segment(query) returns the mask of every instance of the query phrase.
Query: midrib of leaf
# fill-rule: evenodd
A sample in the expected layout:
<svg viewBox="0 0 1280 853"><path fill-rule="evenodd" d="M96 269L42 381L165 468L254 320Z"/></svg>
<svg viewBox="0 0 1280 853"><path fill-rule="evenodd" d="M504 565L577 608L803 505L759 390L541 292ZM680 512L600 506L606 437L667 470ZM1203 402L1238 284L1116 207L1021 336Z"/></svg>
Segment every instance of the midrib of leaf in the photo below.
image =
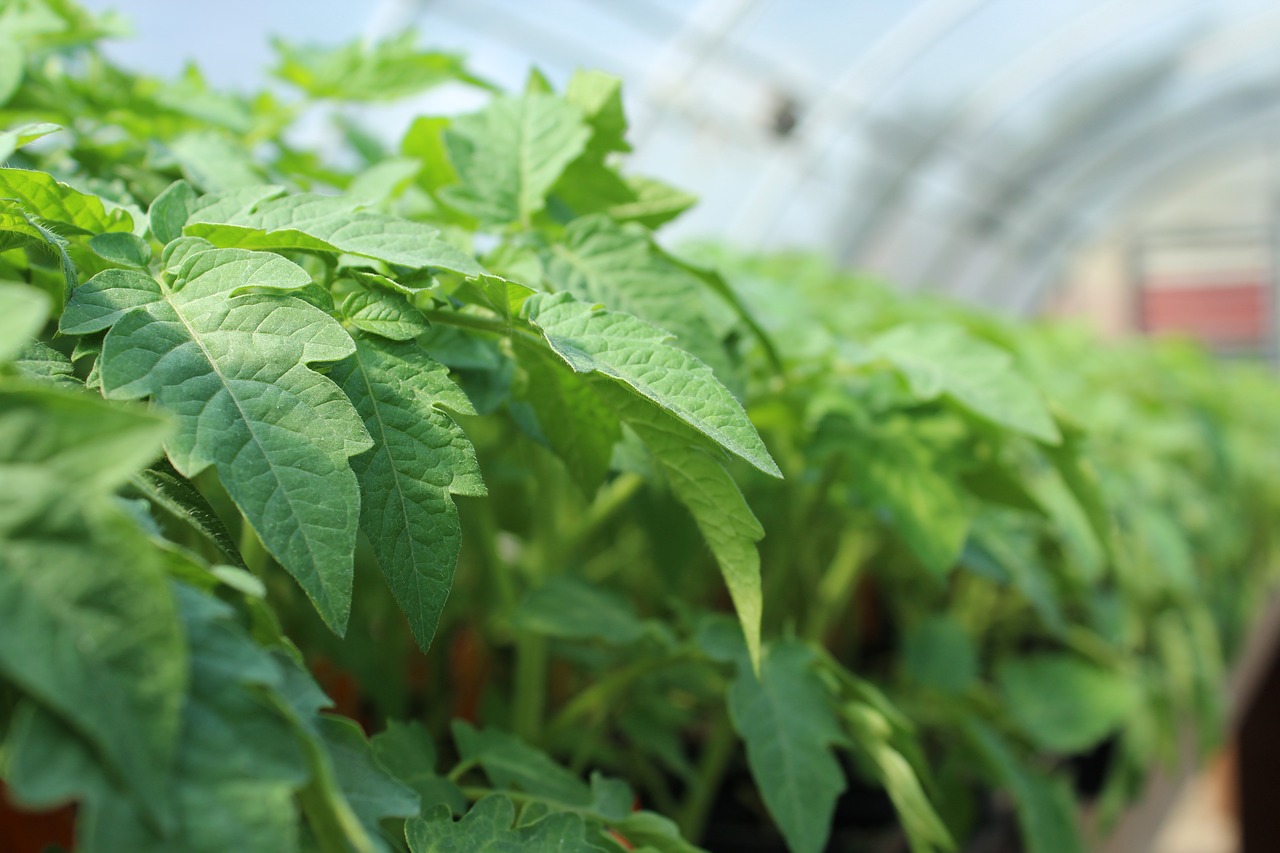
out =
<svg viewBox="0 0 1280 853"><path fill-rule="evenodd" d="M374 402L372 407L377 424L381 445L390 456L391 446L388 440L388 431L382 416L381 405L377 404L378 399L362 357L362 352L358 346L355 353L355 362L370 400ZM401 486L402 477L398 465L393 463L389 465L400 510L406 530L410 529L411 524L408 512L409 499ZM419 549L418 541L412 536L408 536L409 549L413 556L413 563L417 566L417 556ZM419 587L415 585L418 590L419 606L423 605L422 595Z"/></svg>
<svg viewBox="0 0 1280 853"><path fill-rule="evenodd" d="M775 741L779 744L778 751L781 755L786 766L785 776L789 781L785 788L790 807L794 811L803 811L805 807L803 801L798 798L799 791L797 786L794 782L799 776L797 769L798 763L796 759L794 750L789 748L792 743L792 738L784 734ZM785 715L779 712L779 708L786 705L785 699L781 702L776 701L777 697L774 691L767 683L770 679L761 679L761 693L769 700L770 718L775 721L781 720ZM786 732L786 726L778 725L778 732Z"/></svg>
<svg viewBox="0 0 1280 853"><path fill-rule="evenodd" d="M527 177L531 169L530 156L530 145L525 143L530 139L531 110L524 105L521 110L521 119L517 144L520 165L519 176L520 184L517 199L521 221L527 228L530 224L532 209L532 200L527 199L528 189Z"/></svg>
<svg viewBox="0 0 1280 853"><path fill-rule="evenodd" d="M264 460L276 484L276 494L282 494L292 516L296 518L302 517L279 476L272 455L261 440L255 428L254 420L248 415L234 391L231 383L220 369L216 360L205 346L202 337L190 323L177 302L173 300L170 289L165 283L160 283L161 292L164 299L174 311L191 339L196 345L232 401L253 442ZM318 577L315 567L318 561L309 536L301 536L309 561L310 577ZM320 583L319 588L324 590L324 584Z"/></svg>

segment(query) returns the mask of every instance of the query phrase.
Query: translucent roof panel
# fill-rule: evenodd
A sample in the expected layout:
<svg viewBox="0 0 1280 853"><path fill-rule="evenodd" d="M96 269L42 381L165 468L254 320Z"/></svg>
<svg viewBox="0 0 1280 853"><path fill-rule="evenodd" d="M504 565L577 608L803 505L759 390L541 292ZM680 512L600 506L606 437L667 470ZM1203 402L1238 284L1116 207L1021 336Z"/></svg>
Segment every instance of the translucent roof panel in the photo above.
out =
<svg viewBox="0 0 1280 853"><path fill-rule="evenodd" d="M476 72L515 89L534 65L559 84L580 66L605 69L624 78L636 147L632 168L698 192L704 201L670 231L672 239L712 236L754 247L810 246L914 288L932 288L1019 310L1033 310L1077 246L1123 221L1132 206L1211 163L1270 142L1280 124L1280 8L1271 0L863 0L390 0L281 0L182 5L156 0L87 0L91 7L118 9L136 21L137 39L112 47L118 60L146 70L172 74L193 57L215 83L251 86L270 62L269 35L285 32L292 41L336 42L357 35L374 38L414 26L431 45L466 52ZM394 138L417 110L466 110L466 97L436 97L369 115L374 128Z"/></svg>

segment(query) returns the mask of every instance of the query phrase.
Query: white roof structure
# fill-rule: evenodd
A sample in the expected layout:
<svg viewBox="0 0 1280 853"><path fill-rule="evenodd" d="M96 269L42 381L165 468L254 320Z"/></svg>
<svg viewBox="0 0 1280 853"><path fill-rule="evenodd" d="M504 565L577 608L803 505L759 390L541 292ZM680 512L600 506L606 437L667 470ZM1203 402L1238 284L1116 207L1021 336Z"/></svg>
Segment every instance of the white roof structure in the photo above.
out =
<svg viewBox="0 0 1280 853"><path fill-rule="evenodd" d="M374 38L414 26L428 45L464 51L479 74L515 89L533 64L558 83L579 67L599 67L625 78L636 148L630 167L699 193L704 201L673 229L673 238L712 236L751 247L814 247L912 288L937 290L1015 312L1035 312L1083 245L1140 221L1143 208L1217 166L1255 162L1262 209L1273 209L1272 150L1280 129L1280 6L1270 0L596 0L280 0L190 5L161 0L89 0L90 7L117 9L133 19L140 38L112 49L121 62L146 70L172 73L190 56L218 83L250 85L270 63L267 36L281 33L293 41L334 42L357 35ZM414 109L441 109L439 98L377 117L394 134Z"/></svg>

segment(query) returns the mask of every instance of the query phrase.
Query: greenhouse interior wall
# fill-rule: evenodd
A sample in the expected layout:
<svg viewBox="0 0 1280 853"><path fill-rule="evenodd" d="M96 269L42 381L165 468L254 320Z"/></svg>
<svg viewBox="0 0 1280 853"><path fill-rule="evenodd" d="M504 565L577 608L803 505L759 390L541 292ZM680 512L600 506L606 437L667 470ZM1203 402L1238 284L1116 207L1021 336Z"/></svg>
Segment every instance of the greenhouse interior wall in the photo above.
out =
<svg viewBox="0 0 1280 853"><path fill-rule="evenodd" d="M0 0L0 853L509 853L1273 853L1280 848L1280 315L1280 8L1271 0L263 0Z"/></svg>

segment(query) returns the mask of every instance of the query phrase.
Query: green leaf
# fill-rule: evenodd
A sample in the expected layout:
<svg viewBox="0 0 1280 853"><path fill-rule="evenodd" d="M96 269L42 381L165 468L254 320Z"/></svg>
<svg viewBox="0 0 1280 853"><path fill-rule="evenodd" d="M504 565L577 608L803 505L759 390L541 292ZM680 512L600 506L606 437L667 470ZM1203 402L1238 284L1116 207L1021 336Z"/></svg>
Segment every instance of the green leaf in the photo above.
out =
<svg viewBox="0 0 1280 853"><path fill-rule="evenodd" d="M450 160L444 140L444 132L451 123L449 119L438 117L425 116L415 119L406 132L401 143L401 154L414 159L422 165L417 175L417 183L424 190L433 194L443 186L456 183L460 179Z"/></svg>
<svg viewBox="0 0 1280 853"><path fill-rule="evenodd" d="M767 474L778 477L782 475L736 398L716 379L708 367L693 356L669 344L671 335L630 315L604 310L574 299L570 294L538 294L529 297L522 308L525 317L537 328L550 348L578 373L597 373L624 385Z"/></svg>
<svg viewBox="0 0 1280 853"><path fill-rule="evenodd" d="M169 142L169 146L185 178L196 187L207 192L217 192L266 184L265 175L244 145L222 133L214 131L198 131L184 134Z"/></svg>
<svg viewBox="0 0 1280 853"><path fill-rule="evenodd" d="M455 815L462 815L467 809L467 801L461 790L452 782L436 773L436 751L429 732L419 723L403 723L392 720L386 730L373 737L371 742L375 756L384 767L411 788L419 795L423 812L430 812L435 804L446 804Z"/></svg>
<svg viewBox="0 0 1280 853"><path fill-rule="evenodd" d="M18 357L13 363L21 375L32 381L78 389L83 387L83 383L76 377L71 360L61 352L39 341L32 341L23 348Z"/></svg>
<svg viewBox="0 0 1280 853"><path fill-rule="evenodd" d="M187 676L187 654L160 552L124 517L101 513L101 518L75 517L27 535L0 537L0 674L52 710L78 732L139 795L150 813L164 817L167 811L166 777L175 752L183 690ZM0 434L12 439L12 395L0 395ZM11 446L0 451L7 462L12 459ZM10 485L26 484L4 477Z"/></svg>
<svg viewBox="0 0 1280 853"><path fill-rule="evenodd" d="M858 430L853 434L847 447L857 472L855 487L872 505L885 507L891 514L894 530L928 570L936 575L943 575L956 564L968 535L974 512L971 502L954 477L947 474L948 460L913 435L909 422L894 420L884 422L867 431Z"/></svg>
<svg viewBox="0 0 1280 853"><path fill-rule="evenodd" d="M50 312L50 301L43 292L25 285L0 281L0 363L15 359L29 340L33 340L43 327Z"/></svg>
<svg viewBox="0 0 1280 853"><path fill-rule="evenodd" d="M212 196L202 200L191 213L183 233L202 238L220 246L279 251L294 250L352 254L397 265L418 268L439 268L467 275L480 275L484 271L468 254L453 245L434 227L365 209L360 202L348 198L303 194L279 196L279 189L256 188L251 196L230 195Z"/></svg>
<svg viewBox="0 0 1280 853"><path fill-rule="evenodd" d="M115 231L131 232L133 225L132 218L126 210L118 207L108 210L100 197L83 193L55 180L52 176L43 172L0 167L0 198L15 201L24 212L39 219L43 225L54 227L60 236L89 235ZM0 219L0 229L8 225Z"/></svg>
<svg viewBox="0 0 1280 853"><path fill-rule="evenodd" d="M690 511L720 568L742 627L749 657L754 669L760 667L763 600L759 554L755 543L764 537L764 529L755 517L732 477L701 436L670 416L611 386L602 389L607 398L654 456L678 500Z"/></svg>
<svg viewBox="0 0 1280 853"><path fill-rule="evenodd" d="M869 705L858 702L846 707L845 714L851 729L851 749L870 763L876 777L888 793L915 853L926 853L937 850L955 850L955 842L930 802L911 763L890 741L894 733L893 724L883 713Z"/></svg>
<svg viewBox="0 0 1280 853"><path fill-rule="evenodd" d="M978 676L977 652L971 638L957 620L949 616L933 616L910 629L904 638L902 659L905 672L918 683L948 693L960 693L967 689Z"/></svg>
<svg viewBox="0 0 1280 853"><path fill-rule="evenodd" d="M518 99L505 97L495 99L482 112L456 118L444 134L445 143L461 183L441 188L440 197L452 206L488 224L526 223L545 206L547 195L567 166L583 151L591 134L580 108L550 94L530 94Z"/></svg>
<svg viewBox="0 0 1280 853"><path fill-rule="evenodd" d="M330 628L342 634L349 612L359 500L359 487L346 459L372 446L358 414L333 381L310 369L309 364L342 360L356 349L350 337L328 314L284 293L234 294L249 286L286 289L305 286L311 279L302 269L277 255L223 249L188 254L167 285L138 272L109 269L77 288L61 319L64 333L81 334L109 329L100 361L103 393L114 398L150 397L177 417L179 431L165 446L174 467L188 478L214 465L225 488L272 555L296 578Z"/></svg>
<svg viewBox="0 0 1280 853"><path fill-rule="evenodd" d="M150 261L152 252L150 244L130 233L122 232L111 232L92 236L89 242L91 249L102 258L121 265L145 270Z"/></svg>
<svg viewBox="0 0 1280 853"><path fill-rule="evenodd" d="M600 71L590 70L577 70L570 79L565 91L564 100L580 108L593 133L590 142L591 150L603 153L628 152L632 147L625 141L627 123L622 102L620 78Z"/></svg>
<svg viewBox="0 0 1280 853"><path fill-rule="evenodd" d="M149 209L149 219L152 233L161 244L168 244L182 236L182 229L196 204L198 196L190 184L185 181L176 181L157 196Z"/></svg>
<svg viewBox="0 0 1280 853"><path fill-rule="evenodd" d="M18 149L36 140L63 129L59 125L48 123L36 123L21 126L5 131L0 131L0 162L7 160ZM6 100L3 92L5 71L4 64L13 58L7 55L0 62L0 106ZM7 47L0 40L0 51L9 51ZM17 58L21 61L20 51Z"/></svg>
<svg viewBox="0 0 1280 853"><path fill-rule="evenodd" d="M1090 748L1120 726L1134 708L1138 695L1131 680L1119 673L1102 669L1075 656L1045 653L1021 658L1006 658L996 668L996 678L1008 712L1023 732L1040 748L1063 753L1074 753Z"/></svg>
<svg viewBox="0 0 1280 853"><path fill-rule="evenodd" d="M408 617L415 637L424 650L429 646L450 589L461 541L461 531L452 495L483 496L486 492L471 443L445 410L474 415L471 404L443 367L413 343L398 343L360 335L354 356L335 367L332 375L352 401L373 439L373 449L350 460L364 494L360 523L397 601Z"/></svg>
<svg viewBox="0 0 1280 853"><path fill-rule="evenodd" d="M630 314L673 335L677 345L725 376L730 369L724 348L706 319L706 310L698 310L702 304L702 287L698 280L653 251L648 236L638 229L623 228L602 214L579 218L566 227L562 240L551 247L546 267L547 277L556 289L570 292L581 301Z"/></svg>
<svg viewBox="0 0 1280 853"><path fill-rule="evenodd" d="M0 532L20 526L55 508L42 502L46 498L56 504L64 503L69 496L91 497L105 495L158 456L162 438L171 432L167 419L132 408L104 405L100 399L55 388L1 384L3 421L0 430L0 460L6 483L28 482L26 487L0 490Z"/></svg>
<svg viewBox="0 0 1280 853"><path fill-rule="evenodd" d="M632 643L644 636L646 629L629 602L577 579L565 576L554 576L531 591L512 614L512 625L518 629L553 637L578 640L597 639L607 643L624 645Z"/></svg>
<svg viewBox="0 0 1280 853"><path fill-rule="evenodd" d="M1076 821L1076 806L1069 784L1064 779L1053 779L1042 774L1018 758L1003 739L993 729L971 717L965 724L965 731L996 785L1010 794L1014 801L1027 853L1083 853L1084 847Z"/></svg>
<svg viewBox="0 0 1280 853"><path fill-rule="evenodd" d="M186 642L191 651L191 677L182 706L178 748L172 766L150 768L162 779L175 819L163 831L140 817L137 803L94 758L78 739L69 736L56 720L43 712L26 718L6 746L11 789L21 800L37 807L50 807L71 798L84 799L76 833L85 850L127 850L131 853L218 853L231 849L253 853L286 853L297 849L298 833L293 794L307 779L307 769L288 720L264 697L279 686L280 674L272 659L249 639L224 604L186 588L178 588ZM146 729L135 723L119 732L134 731L145 737Z"/></svg>
<svg viewBox="0 0 1280 853"><path fill-rule="evenodd" d="M825 848L837 799L845 787L845 777L830 748L845 741L832 705L832 698L814 669L815 657L805 645L788 640L771 647L763 659L759 680L748 667L741 667L728 693L729 710L735 728L745 742L750 770L769 810L793 853L819 853Z"/></svg>
<svg viewBox="0 0 1280 853"><path fill-rule="evenodd" d="M421 809L418 794L386 770L381 764L359 726L353 720L329 715L322 715L319 720L319 730L334 765L336 776L347 802L372 838L380 833L380 823L383 819L416 817Z"/></svg>
<svg viewBox="0 0 1280 853"><path fill-rule="evenodd" d="M408 341L427 331L430 325L420 310L411 305L403 295L372 288L355 291L348 295L341 307L341 313L354 328L395 341Z"/></svg>
<svg viewBox="0 0 1280 853"><path fill-rule="evenodd" d="M0 106L7 104L22 84L26 61L26 54L20 45L5 37L0 37ZM5 141L0 137L0 161L6 160L16 145L12 145L9 151L4 151Z"/></svg>
<svg viewBox="0 0 1280 853"><path fill-rule="evenodd" d="M655 229L677 217L697 203L698 197L651 178L639 176L629 176L624 180L632 195L631 199L616 203L607 209L608 216L620 221L633 221L651 229Z"/></svg>
<svg viewBox="0 0 1280 853"><path fill-rule="evenodd" d="M459 822L454 822L447 808L438 806L426 819L419 818L409 822L406 831L411 853L567 853L606 853L605 849L588 842L586 835L586 826L581 817L571 813L552 813L531 824L516 826L516 809L510 798L500 795L490 795L481 800Z"/></svg>
<svg viewBox="0 0 1280 853"><path fill-rule="evenodd" d="M571 476L586 495L593 495L609 472L614 445L622 437L618 417L600 398L593 388L545 351L522 346L516 351L529 380L522 390L522 398L532 406L544 437L564 462Z"/></svg>
<svg viewBox="0 0 1280 853"><path fill-rule="evenodd" d="M649 811L636 811L621 820L612 822L609 826L638 849L650 849L665 853L701 853L701 849L681 837L677 826L667 818Z"/></svg>
<svg viewBox="0 0 1280 853"><path fill-rule="evenodd" d="M334 47L295 46L278 39L273 40L273 45L281 60L272 73L278 78L295 86L312 98L359 102L371 102L396 100L453 80L488 86L469 73L461 56L454 54L419 50L416 46L418 35L410 29L391 39L376 43L358 40Z"/></svg>
<svg viewBox="0 0 1280 853"><path fill-rule="evenodd" d="M593 800L591 791L585 782L553 761L544 753L526 744L517 737L496 729L477 730L465 721L455 720L451 726L461 761L478 763L494 787L519 791L550 800L564 807L588 807Z"/></svg>
<svg viewBox="0 0 1280 853"><path fill-rule="evenodd" d="M155 506L167 513L214 548L226 561L246 569L236 544L229 531L205 498L191 483L165 462L132 476L129 483L136 491Z"/></svg>
<svg viewBox="0 0 1280 853"><path fill-rule="evenodd" d="M1017 371L1009 354L993 345L972 336L957 326L938 324L900 326L874 339L869 345L872 351L889 360L905 377L912 392L919 400L926 401L945 395L976 415L1049 444L1059 444L1061 435L1046 406L1041 392Z"/></svg>

